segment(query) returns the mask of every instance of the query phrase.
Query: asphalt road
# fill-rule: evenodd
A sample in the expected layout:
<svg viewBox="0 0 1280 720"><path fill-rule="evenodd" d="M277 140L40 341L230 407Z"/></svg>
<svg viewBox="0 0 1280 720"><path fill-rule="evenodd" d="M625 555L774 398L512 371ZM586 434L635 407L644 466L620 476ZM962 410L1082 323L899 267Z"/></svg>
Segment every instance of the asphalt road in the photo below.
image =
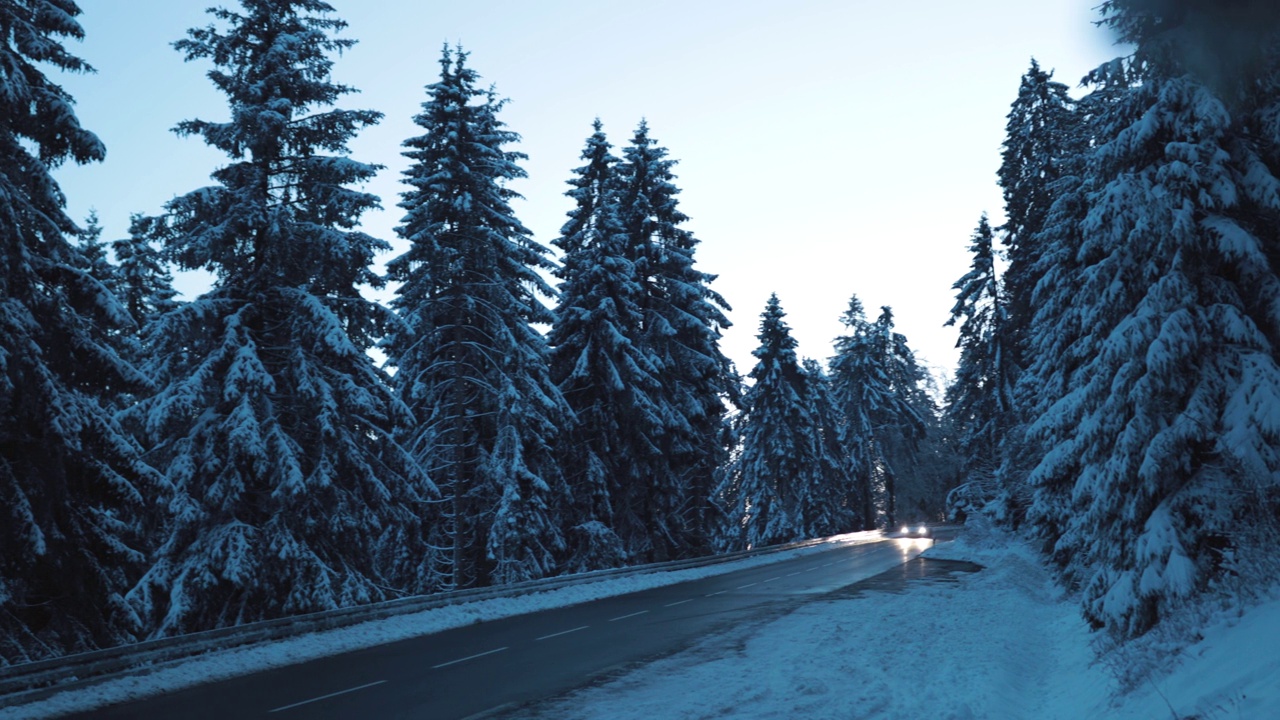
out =
<svg viewBox="0 0 1280 720"><path fill-rule="evenodd" d="M623 667L684 649L701 637L787 608L897 567L929 546L928 540L887 540L863 545L833 543L828 550L708 578L557 609L483 623L197 687L74 717L104 719L157 720L218 718L287 720L404 718L442 720L469 718L570 690Z"/></svg>

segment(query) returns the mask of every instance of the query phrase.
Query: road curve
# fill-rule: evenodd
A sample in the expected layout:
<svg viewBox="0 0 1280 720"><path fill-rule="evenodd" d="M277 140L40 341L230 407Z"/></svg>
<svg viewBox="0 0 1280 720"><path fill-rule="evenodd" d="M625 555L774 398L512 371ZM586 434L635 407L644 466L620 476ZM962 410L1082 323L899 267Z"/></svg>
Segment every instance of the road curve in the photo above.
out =
<svg viewBox="0 0 1280 720"><path fill-rule="evenodd" d="M826 550L716 576L571 606L491 621L197 687L71 717L96 720L247 719L289 720L413 718L439 720L465 719L573 689L622 666L678 651L701 637L863 580L902 564L928 547L928 540L889 540L855 545L835 542Z"/></svg>

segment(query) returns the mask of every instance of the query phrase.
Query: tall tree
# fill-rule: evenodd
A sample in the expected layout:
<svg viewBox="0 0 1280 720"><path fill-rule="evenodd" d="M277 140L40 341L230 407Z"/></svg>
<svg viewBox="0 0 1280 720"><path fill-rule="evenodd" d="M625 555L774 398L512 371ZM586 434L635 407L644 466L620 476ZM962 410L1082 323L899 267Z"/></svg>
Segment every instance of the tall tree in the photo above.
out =
<svg viewBox="0 0 1280 720"><path fill-rule="evenodd" d="M1006 134L998 177L1004 195L1006 219L1003 229L1009 264L1005 277L1009 304L1007 325L1009 368L1022 367L1021 351L1034 310L1032 295L1043 271L1039 258L1045 252L1035 236L1042 230L1055 197L1055 184L1066 172L1065 166L1082 150L1074 104L1064 84L1057 82L1032 59L1029 70L1022 76L1017 96L1007 116Z"/></svg>
<svg viewBox="0 0 1280 720"><path fill-rule="evenodd" d="M138 214L133 214L127 237L112 242L112 248L118 262L116 294L139 327L143 327L155 317L177 307L176 292L172 284L173 278L159 248L155 246L152 236L158 231L163 232L162 224L155 219Z"/></svg>
<svg viewBox="0 0 1280 720"><path fill-rule="evenodd" d="M753 353L758 362L750 373L753 383L743 396L741 451L721 488L720 495L730 503L729 515L734 525L741 528L741 544L746 547L756 547L808 538L810 529L805 521L823 480L819 438L820 428L810 400L808 383L795 354L796 341L792 337L778 298L775 294L770 296L761 318L759 334L760 345Z"/></svg>
<svg viewBox="0 0 1280 720"><path fill-rule="evenodd" d="M1008 326L1005 299L995 267L994 234L984 213L971 239L970 248L973 258L970 270L952 286L958 292L947 326L961 322L957 346L961 352L955 380L947 390L947 411L959 433L958 442L966 454L964 465L965 481L969 486L968 496L976 503L995 500L1002 509L1014 504L1011 491L1001 496L995 479L1000 465L1000 451L1005 432L1012 419L1012 394L1014 374L1008 364L1011 359L1006 347Z"/></svg>
<svg viewBox="0 0 1280 720"><path fill-rule="evenodd" d="M1280 434L1273 412L1280 402L1280 373L1274 349L1280 338L1280 284L1272 257L1280 211L1280 177L1275 159L1280 135L1274 132L1280 74L1280 27L1273 3L1217 5L1186 0L1114 0L1103 5L1105 21L1137 49L1130 59L1100 68L1099 75L1121 71L1138 81L1099 118L1098 145L1087 166L1087 211L1081 223L1077 291L1073 301L1081 307L1078 371L1066 378L1065 391L1036 421L1050 449L1030 478L1037 487L1069 487L1069 512L1061 514L1054 550L1069 578L1084 586L1085 613L1093 622L1122 634L1142 633L1183 597L1207 588L1213 578L1246 560L1251 536L1276 530Z"/></svg>
<svg viewBox="0 0 1280 720"><path fill-rule="evenodd" d="M816 425L812 438L818 479L810 494L813 500L804 507L806 532L811 538L852 531L861 525L856 499L856 493L840 439L843 418L834 394L834 388L830 377L818 361L807 357L800 364L805 377L806 399Z"/></svg>
<svg viewBox="0 0 1280 720"><path fill-rule="evenodd" d="M391 278L402 283L392 304L404 322L385 344L401 399L419 414L405 438L422 465L430 468L443 496L432 513L433 583L441 587L464 587L534 578L553 572L564 546L558 514L565 501L563 482L553 453L558 431L569 412L549 374L547 341L533 325L551 323L554 317L541 298L555 295L538 271L554 269L547 252L515 217L509 202L518 196L506 183L525 176L518 163L525 155L504 148L520 138L496 118L504 103L478 87L479 75L466 65L467 53L443 49L440 80L427 88L428 97L414 121L426 133L404 142L413 165L405 172L409 189L400 205L407 213L397 231L410 248L387 266Z"/></svg>
<svg viewBox="0 0 1280 720"><path fill-rule="evenodd" d="M644 547L649 530L641 513L644 495L655 472L662 468L661 449L664 429L656 397L661 389L657 365L639 336L643 321L644 292L632 261L627 256L627 239L618 216L618 160L613 154L598 119L581 157L587 163L576 170L568 194L576 203L555 244L565 252L559 302L549 340L553 346L552 375L574 414L561 440L562 467L573 499L566 522L569 538L569 571L580 571L620 564L626 559L627 549Z"/></svg>
<svg viewBox="0 0 1280 720"><path fill-rule="evenodd" d="M107 250L107 244L101 239L103 231L97 211L92 209L85 220L84 228L78 232L78 248L85 260L85 267L93 277L102 283L106 288L114 293L118 290L117 267L112 263Z"/></svg>
<svg viewBox="0 0 1280 720"><path fill-rule="evenodd" d="M844 417L842 442L846 449L846 462L858 492L863 528L875 528L881 516L890 527L896 523L896 480L898 473L910 464L918 442L924 435L927 399L920 386L924 376L903 336L895 332L891 309L883 306L881 315L873 322L867 320L860 300L855 295L841 319L848 333L835 339L836 355L831 359L830 366L837 401Z"/></svg>
<svg viewBox="0 0 1280 720"><path fill-rule="evenodd" d="M163 491L159 476L139 460L140 451L104 409L119 392L146 386L138 372L121 358L110 331L129 325L125 312L90 270L90 260L68 238L79 234L50 170L69 159L82 164L102 159L105 150L96 136L79 125L70 95L43 73L48 69L85 73L92 68L66 50L63 39L81 39L80 8L70 0L0 0L0 225L0 665L133 640L140 626L122 596L141 569L145 551L140 525L150 502Z"/></svg>
<svg viewBox="0 0 1280 720"><path fill-rule="evenodd" d="M1034 243L1040 248L1034 273L1040 278L1031 297L1034 313L1019 348L1021 367L1014 382L1014 417L1006 432L999 475L1001 487L1031 498L1026 518L1050 554L1072 514L1070 488L1078 456L1057 456L1052 460L1063 465L1051 481L1043 474L1037 483L1029 483L1030 472L1046 458L1053 440L1038 419L1068 392L1067 387L1089 359L1092 350L1079 341L1088 329L1088 309L1078 302L1083 285L1081 248L1085 239L1081 224L1088 213L1089 195L1098 189L1089 169L1089 152L1064 156L1063 173L1052 185L1053 201L1042 228L1035 234ZM1100 129L1110 107L1124 98L1133 81L1123 62L1115 61L1096 70L1088 76L1093 89L1077 104L1079 148L1101 145ZM1067 560L1071 550L1055 553L1060 560Z"/></svg>
<svg viewBox="0 0 1280 720"><path fill-rule="evenodd" d="M661 396L656 399L666 429L661 449L666 466L655 471L639 512L650 530L648 545L633 551L652 560L703 553L710 550L711 528L718 522L711 499L719 470L727 460L730 434L725 402L737 402L738 377L719 347L720 332L731 325L723 313L729 306L710 286L716 277L696 269L694 256L698 240L681 225L689 219L678 207L673 160L649 135L647 123L641 122L624 153L619 173L622 179L621 221L627 237L627 251L645 293L640 340L654 359L663 381Z"/></svg>
<svg viewBox="0 0 1280 720"><path fill-rule="evenodd" d="M389 313L360 295L359 285L382 282L369 268L374 253L387 245L354 228L362 212L378 206L378 197L348 188L373 176L378 167L349 158L346 144L359 129L379 121L376 111L334 109L333 104L352 89L331 81L331 56L356 42L335 36L346 24L321 0L241 0L241 12L218 7L209 11L220 25L193 29L174 46L189 60L211 59L210 80L229 99L229 121L184 120L175 132L199 136L232 159L212 175L216 183L176 198L167 204L167 249L185 269L204 268L217 275L212 290L150 324L150 343L159 350L151 371L169 384L135 409L177 493L156 562L129 597L162 635L355 604L423 590L421 513L435 488L391 433L411 419L366 351L392 320Z"/></svg>

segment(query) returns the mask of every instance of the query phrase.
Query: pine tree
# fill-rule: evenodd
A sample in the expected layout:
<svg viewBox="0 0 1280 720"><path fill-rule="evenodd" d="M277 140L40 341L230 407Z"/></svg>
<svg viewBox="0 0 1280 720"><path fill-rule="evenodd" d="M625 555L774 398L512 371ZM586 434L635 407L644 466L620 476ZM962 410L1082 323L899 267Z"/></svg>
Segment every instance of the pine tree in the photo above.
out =
<svg viewBox="0 0 1280 720"><path fill-rule="evenodd" d="M139 327L144 327L154 318L177 307L176 292L172 285L173 279L160 250L153 244L152 235L163 230L156 219L134 214L131 218L128 237L113 241L112 249L118 261L116 294Z"/></svg>
<svg viewBox="0 0 1280 720"><path fill-rule="evenodd" d="M810 491L810 500L803 505L807 537L820 537L849 532L862 525L857 513L856 493L844 459L845 453L840 441L840 433L843 422L830 378L819 362L809 357L800 362L806 385L806 401L816 426L812 438L818 479Z"/></svg>
<svg viewBox="0 0 1280 720"><path fill-rule="evenodd" d="M541 298L555 295L537 271L554 269L546 250L515 217L508 203L518 196L506 183L525 176L518 163L525 155L503 149L519 139L496 118L504 103L477 87L479 75L466 65L467 53L444 48L440 80L427 88L428 97L415 121L426 133L404 142L413 163L406 173L410 187L400 205L407 212L398 232L411 246L387 266L390 278L402 283L393 304L404 324L385 342L400 396L419 416L405 439L421 463L430 468L443 496L432 513L432 583L442 587L463 587L536 578L553 572L564 547L558 514L566 497L553 451L558 431L569 411L549 375L547 342L533 325L554 320Z"/></svg>
<svg viewBox="0 0 1280 720"><path fill-rule="evenodd" d="M1122 71L1138 82L1105 110L1098 125L1099 145L1088 161L1086 213L1081 226L1076 303L1082 308L1074 348L1083 362L1036 424L1050 450L1030 478L1038 488L1069 487L1068 512L1036 512L1060 523L1054 550L1069 579L1084 586L1086 615L1096 624L1126 635L1144 632L1182 598L1209 587L1209 581L1244 561L1249 538L1276 529L1280 434L1273 409L1280 405L1280 372L1275 355L1280 287L1268 250L1275 247L1280 185L1274 154L1280 135L1257 133L1277 107L1280 47L1273 22L1261 33L1248 10L1174 1L1162 3L1112 1L1103 5L1107 23L1138 48L1131 59L1099 68L1098 77ZM1259 38L1260 55L1221 53L1209 72L1201 65L1226 30L1226 36ZM1252 9L1274 21L1274 12L1259 3Z"/></svg>
<svg viewBox="0 0 1280 720"><path fill-rule="evenodd" d="M84 228L78 232L78 248L85 260L85 267L91 276L101 282L106 289L118 295L118 270L109 257L106 243L101 240L103 230L96 210L91 210L85 221Z"/></svg>
<svg viewBox="0 0 1280 720"><path fill-rule="evenodd" d="M143 425L177 492L154 564L129 597L159 636L361 603L424 590L421 515L434 487L391 434L411 419L366 351L390 322L390 313L360 296L359 285L381 282L368 266L385 243L354 229L362 213L379 205L377 197L348 188L373 176L377 167L347 157L347 142L359 129L379 121L378 112L335 109L332 104L351 90L330 80L331 55L353 46L354 40L334 37L345 25L321 0L241 0L242 12L217 7L209 11L221 25L194 29L174 45L189 60L211 59L210 79L229 99L230 121L185 120L175 130L182 135L197 135L232 158L212 175L217 184L177 197L166 205L167 249L185 269L204 268L217 275L212 290L150 323L149 343L158 350L151 371L169 384L131 413Z"/></svg>
<svg viewBox="0 0 1280 720"><path fill-rule="evenodd" d="M831 359L830 366L836 398L844 419L842 442L846 450L846 464L855 484L864 529L874 529L881 515L890 527L896 523L896 477L908 465L926 428L927 400L920 387L923 375L902 335L894 331L892 312L887 306L874 323L867 320L860 300L855 295L841 320L849 332L835 340L836 355Z"/></svg>
<svg viewBox="0 0 1280 720"><path fill-rule="evenodd" d="M163 487L157 474L139 460L141 451L104 408L121 392L146 386L139 373L120 356L113 337L129 320L112 295L90 271L91 261L68 238L79 234L50 170L69 159L82 164L104 158L104 147L95 135L79 126L70 95L44 75L45 68L84 73L91 68L64 48L63 38L82 39L78 5L70 0L0 0L0 187L0 665L121 643L135 638L140 625L122 595L141 570L146 549L140 526Z"/></svg>
<svg viewBox="0 0 1280 720"><path fill-rule="evenodd" d="M1066 166L1082 150L1074 104L1064 84L1052 80L1052 72L1045 72L1033 58L1030 68L1021 80L1018 95L1007 116L1006 134L998 176L1004 194L1006 219L1003 230L1009 264L1005 277L1008 299L1007 348L1010 369L1023 367L1021 352L1034 310L1032 295L1042 274L1043 265L1039 260L1044 251L1036 236L1043 229L1055 196L1055 185L1067 170Z"/></svg>
<svg viewBox="0 0 1280 720"><path fill-rule="evenodd" d="M581 157L587 164L577 169L568 194L576 203L555 244L565 252L559 301L549 339L553 347L551 374L574 414L562 438L562 466L573 500L567 521L569 537L569 571L582 571L622 564L629 548L644 547L648 529L639 511L649 481L662 466L662 420L654 397L661 389L656 363L640 340L644 294L632 261L627 258L626 237L618 217L617 159L612 152L598 119Z"/></svg>
<svg viewBox="0 0 1280 720"><path fill-rule="evenodd" d="M1034 243L1041 248L1034 273L1040 278L1030 300L1035 309L1019 352L1022 364L1014 384L1014 419L1008 428L1001 453L1000 484L1006 491L1031 496L1026 520L1043 542L1046 553L1055 554L1054 547L1071 516L1071 483L1078 469L1078 456L1056 455L1050 458L1061 470L1041 475L1036 484L1029 481L1030 472L1046 458L1053 441L1046 428L1038 421L1057 401L1067 395L1069 384L1089 359L1092 351L1079 341L1087 329L1087 309L1078 302L1082 288L1080 249L1083 243L1082 223L1088 212L1088 196L1097 189L1089 171L1089 152L1063 158L1063 173L1051 188L1054 199L1043 226L1035 235ZM1111 62L1089 74L1094 89L1078 102L1080 148L1100 144L1099 125L1111 106L1127 95L1132 80L1122 62ZM1058 562L1066 562L1070 553L1055 553Z"/></svg>
<svg viewBox="0 0 1280 720"><path fill-rule="evenodd" d="M811 518L815 492L821 492L823 479L819 424L810 399L808 379L799 366L795 352L795 343L776 294L770 296L761 318L759 335L760 345L753 354L758 360L750 375L754 382L743 396L741 451L718 494L729 502L729 516L741 531L741 544L748 548L806 539L812 528Z"/></svg>
<svg viewBox="0 0 1280 720"><path fill-rule="evenodd" d="M620 220L627 237L627 251L644 291L640 342L656 363L663 382L661 395L655 398L665 430L661 452L666 467L656 468L637 513L650 529L647 546L632 548L632 552L651 561L705 553L710 549L712 527L719 522L711 498L718 481L718 472L727 460L731 433L726 414L726 402L737 402L738 377L719 347L720 332L731 325L723 313L730 307L709 287L716 277L696 269L694 257L698 241L682 224L689 219L678 209L673 160L667 159L668 151L649 137L647 123L641 122L625 151L620 170L622 184Z"/></svg>
<svg viewBox="0 0 1280 720"><path fill-rule="evenodd" d="M947 326L961 322L957 347L962 351L954 382L947 390L947 413L959 431L958 443L966 453L964 466L966 489L963 493L971 504L980 507L993 499L1000 508L995 513L1001 517L1026 502L1013 500L1012 491L999 498L996 478L1005 431L1012 419L1013 372L1008 365L1011 356L1006 350L1008 326L1004 295L995 269L994 234L984 213L971 239L972 264L970 270L952 286L958 292Z"/></svg>

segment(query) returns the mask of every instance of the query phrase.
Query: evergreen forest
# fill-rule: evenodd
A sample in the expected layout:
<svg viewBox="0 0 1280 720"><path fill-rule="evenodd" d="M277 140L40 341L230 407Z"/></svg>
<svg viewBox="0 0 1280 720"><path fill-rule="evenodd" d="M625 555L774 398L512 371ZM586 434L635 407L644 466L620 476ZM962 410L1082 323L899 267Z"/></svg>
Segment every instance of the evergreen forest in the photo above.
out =
<svg viewBox="0 0 1280 720"><path fill-rule="evenodd" d="M448 591L693 557L915 523L989 519L1034 539L1095 628L1122 639L1142 635L1186 599L1229 592L1276 571L1271 548L1280 530L1280 32L1265 10L1187 0L1107 0L1099 19L1134 51L1092 70L1076 95L1033 59L1012 97L997 181L1004 194L1003 224L981 213L967 244L973 261L937 318L958 330L959 365L945 386L920 363L889 306L867 307L852 287L827 358L802 358L777 294L761 310L753 368L736 368L720 347L729 314L681 206L676 161L644 120L620 138L586 117L579 165L566 180L568 212L559 234L543 243L512 209L526 160L499 96L460 47L444 46L436 74L405 78L406 92L422 93L415 134L395 149L410 161L399 197L381 198L359 189L389 158L353 158L350 142L383 117L377 109L347 109L355 93L331 72L354 40L325 0L230 0L175 44L175 60L197 61L227 105L226 119L182 119L174 131L225 156L206 187L179 188L157 216L131 212L127 238L105 238L99 217L71 218L55 176L60 164L100 162L105 144L80 122L57 74L92 69L67 47L83 36L76 0L0 0L0 666L274 618ZM392 244L362 228L362 215L385 204L399 208L399 254L376 266ZM208 271L213 284L195 298L174 291L174 271ZM368 290L386 287L390 302L368 300Z"/></svg>

